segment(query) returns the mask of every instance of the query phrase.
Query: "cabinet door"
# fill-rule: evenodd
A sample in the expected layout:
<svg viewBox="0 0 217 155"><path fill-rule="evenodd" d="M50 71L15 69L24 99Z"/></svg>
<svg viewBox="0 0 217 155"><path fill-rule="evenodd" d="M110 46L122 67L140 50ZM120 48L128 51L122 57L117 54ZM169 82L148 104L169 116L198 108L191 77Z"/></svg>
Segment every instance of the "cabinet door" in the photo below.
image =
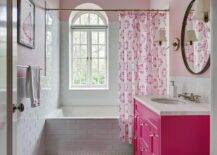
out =
<svg viewBox="0 0 217 155"><path fill-rule="evenodd" d="M148 145L146 141L142 138L140 138L140 151L139 155L151 155L151 153Z"/></svg>
<svg viewBox="0 0 217 155"><path fill-rule="evenodd" d="M149 147L150 143L150 135L152 134L151 131L151 126L150 125L146 120L142 119L141 120L140 126L141 134L141 138L145 140L143 141L145 141Z"/></svg>
<svg viewBox="0 0 217 155"><path fill-rule="evenodd" d="M160 155L160 138L158 134L156 132L153 137L153 155Z"/></svg>
<svg viewBox="0 0 217 155"><path fill-rule="evenodd" d="M143 118L142 120L141 118L141 148L140 146L142 153L142 155L144 154L145 155L151 155L152 143L152 135L153 135L150 124Z"/></svg>
<svg viewBox="0 0 217 155"><path fill-rule="evenodd" d="M140 144L139 140L141 139L137 138L135 140L134 138L134 142L133 146L134 144L133 148L134 146L134 152L133 150L134 153L132 154L136 155L140 155Z"/></svg>
<svg viewBox="0 0 217 155"><path fill-rule="evenodd" d="M140 137L140 123L141 125L140 117L136 111L134 118L134 138Z"/></svg>
<svg viewBox="0 0 217 155"><path fill-rule="evenodd" d="M135 101L134 108L134 136L133 145L134 155L141 155L140 148L140 144L141 130L140 128L141 120L138 109L138 105Z"/></svg>
<svg viewBox="0 0 217 155"><path fill-rule="evenodd" d="M140 131L139 127L140 121L139 114L138 116L137 112L135 112L134 117L134 138L133 145L134 149L133 147L134 151L134 155L140 155L138 154L139 150L139 140L140 136L138 135L140 135Z"/></svg>
<svg viewBox="0 0 217 155"><path fill-rule="evenodd" d="M142 155L144 154L145 155L160 155L160 137L158 133L158 129L150 123L146 119L142 119L141 130L141 139L140 144L141 142L140 150L142 151Z"/></svg>
<svg viewBox="0 0 217 155"><path fill-rule="evenodd" d="M151 151L152 155L160 155L160 148L161 144L159 143L161 143L159 133L160 135L160 133L159 129L155 126L151 124L150 123L151 127L151 143L150 141L151 145L150 143L151 147Z"/></svg>

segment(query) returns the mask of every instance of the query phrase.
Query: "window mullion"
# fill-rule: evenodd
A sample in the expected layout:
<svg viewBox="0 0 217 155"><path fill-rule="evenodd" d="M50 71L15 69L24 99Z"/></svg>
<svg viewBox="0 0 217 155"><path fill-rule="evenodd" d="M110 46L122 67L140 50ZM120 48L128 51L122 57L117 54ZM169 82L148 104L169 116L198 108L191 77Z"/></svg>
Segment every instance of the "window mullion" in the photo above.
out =
<svg viewBox="0 0 217 155"><path fill-rule="evenodd" d="M107 62L109 62L108 51L108 29L105 29L105 47L106 45L105 50L106 50L105 53L106 69L106 81L108 86L109 74L108 76L109 66L108 67L109 63Z"/></svg>
<svg viewBox="0 0 217 155"><path fill-rule="evenodd" d="M69 52L69 79L70 77L69 81L70 89L73 84L74 86L74 76L73 69L74 65L73 67L73 62L72 61L74 57L73 56L73 50L74 50L73 46L74 42L73 39L74 31L72 31L71 34L71 48L70 46L71 50Z"/></svg>
<svg viewBox="0 0 217 155"><path fill-rule="evenodd" d="M88 30L88 63L86 64L88 64L87 68L88 74L88 84L89 88L91 85L92 73L91 69L92 63L92 45L91 47L92 40L91 42L92 39L91 30Z"/></svg>

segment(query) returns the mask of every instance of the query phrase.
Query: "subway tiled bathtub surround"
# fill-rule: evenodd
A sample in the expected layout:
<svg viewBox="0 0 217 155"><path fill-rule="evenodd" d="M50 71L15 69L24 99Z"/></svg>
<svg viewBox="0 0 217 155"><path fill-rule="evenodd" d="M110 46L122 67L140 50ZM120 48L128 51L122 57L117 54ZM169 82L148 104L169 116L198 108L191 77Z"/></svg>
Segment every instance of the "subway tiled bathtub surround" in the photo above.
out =
<svg viewBox="0 0 217 155"><path fill-rule="evenodd" d="M95 107L95 109L101 109L99 113L90 113L90 109L91 108L86 108L78 107L72 108L68 107L58 111L55 117L55 113L49 116L46 121L46 150L45 148L46 155L132 155L131 145L126 143L121 142L119 136L119 132L118 119L117 114L116 107ZM111 113L104 114L104 112L108 111Z"/></svg>

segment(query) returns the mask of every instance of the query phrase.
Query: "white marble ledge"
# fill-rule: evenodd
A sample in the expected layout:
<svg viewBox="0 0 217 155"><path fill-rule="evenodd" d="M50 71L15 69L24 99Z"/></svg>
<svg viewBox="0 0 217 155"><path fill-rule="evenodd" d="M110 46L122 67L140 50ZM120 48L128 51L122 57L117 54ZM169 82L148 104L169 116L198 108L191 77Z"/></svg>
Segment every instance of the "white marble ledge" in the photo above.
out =
<svg viewBox="0 0 217 155"><path fill-rule="evenodd" d="M204 103L196 103L188 102L183 100L177 99L183 102L186 102L183 104L168 104L158 103L151 100L153 98L164 98L167 96L136 96L135 99L140 102L145 106L151 110L159 115L164 116L173 116L192 115L210 115L210 104Z"/></svg>

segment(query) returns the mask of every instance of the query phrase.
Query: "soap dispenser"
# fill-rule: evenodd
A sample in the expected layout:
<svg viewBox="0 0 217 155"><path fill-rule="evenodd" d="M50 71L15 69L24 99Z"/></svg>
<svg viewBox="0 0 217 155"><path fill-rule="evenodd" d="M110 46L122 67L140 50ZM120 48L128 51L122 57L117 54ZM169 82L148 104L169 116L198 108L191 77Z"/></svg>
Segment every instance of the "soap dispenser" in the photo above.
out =
<svg viewBox="0 0 217 155"><path fill-rule="evenodd" d="M170 81L170 95L169 93L170 97L177 98L177 86L175 85L175 81Z"/></svg>

